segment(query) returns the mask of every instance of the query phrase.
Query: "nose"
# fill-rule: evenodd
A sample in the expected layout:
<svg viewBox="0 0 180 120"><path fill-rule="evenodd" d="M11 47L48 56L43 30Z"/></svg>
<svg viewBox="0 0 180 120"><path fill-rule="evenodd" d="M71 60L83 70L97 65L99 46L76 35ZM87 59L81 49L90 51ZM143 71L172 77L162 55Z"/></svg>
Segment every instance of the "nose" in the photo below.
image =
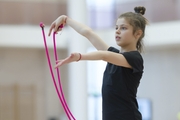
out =
<svg viewBox="0 0 180 120"><path fill-rule="evenodd" d="M118 34L122 33L120 31L120 28L118 28L117 30L116 28L116 33Z"/></svg>

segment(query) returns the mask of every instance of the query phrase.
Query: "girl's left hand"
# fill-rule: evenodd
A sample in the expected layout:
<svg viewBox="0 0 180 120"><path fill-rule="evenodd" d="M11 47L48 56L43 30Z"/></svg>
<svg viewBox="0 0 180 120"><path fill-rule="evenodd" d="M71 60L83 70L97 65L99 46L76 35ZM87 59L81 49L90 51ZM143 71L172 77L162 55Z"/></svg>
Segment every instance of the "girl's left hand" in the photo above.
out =
<svg viewBox="0 0 180 120"><path fill-rule="evenodd" d="M68 57L64 59L60 60L59 59L56 63L55 68L57 68L65 64L66 64L76 61L81 57L79 53L73 53Z"/></svg>

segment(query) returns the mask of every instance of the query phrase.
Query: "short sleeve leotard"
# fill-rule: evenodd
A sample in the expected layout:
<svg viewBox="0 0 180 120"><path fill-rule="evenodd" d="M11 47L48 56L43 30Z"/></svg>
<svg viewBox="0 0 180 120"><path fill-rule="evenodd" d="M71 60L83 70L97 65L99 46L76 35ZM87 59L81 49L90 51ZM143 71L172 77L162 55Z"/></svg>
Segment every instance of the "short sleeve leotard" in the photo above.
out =
<svg viewBox="0 0 180 120"><path fill-rule="evenodd" d="M102 98L103 116L103 120L142 120L142 118L141 114L138 110L138 105L136 97L137 91L143 72L143 59L141 55L138 51L133 51L121 53L119 53L119 50L113 47L111 47L107 50L110 51L115 52L123 55L127 61L132 67L133 68L128 68L120 66L115 65L110 63L108 63L104 72L102 90Z"/></svg>

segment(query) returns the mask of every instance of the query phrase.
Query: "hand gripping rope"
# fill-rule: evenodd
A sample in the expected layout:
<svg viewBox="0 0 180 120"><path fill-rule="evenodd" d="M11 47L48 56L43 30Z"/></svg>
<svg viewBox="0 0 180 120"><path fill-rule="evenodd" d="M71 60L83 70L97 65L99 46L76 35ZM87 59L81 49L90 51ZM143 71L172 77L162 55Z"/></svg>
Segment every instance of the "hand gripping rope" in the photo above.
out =
<svg viewBox="0 0 180 120"><path fill-rule="evenodd" d="M52 67L49 54L47 45L46 40L44 29L44 25L41 21L40 26L42 29L42 34L43 36L45 49L48 62L48 63L50 70L51 74L54 84L55 88L61 103L64 110L69 120L76 120L74 116L72 114L70 110L71 109L69 109L64 96L62 88L60 76L60 72L58 68L56 69L57 75L59 86L60 91L59 89L58 91L58 89L54 75L52 68ZM53 36L54 52L55 61L59 60L58 59L56 46L55 35L56 34L54 31ZM63 28L63 25L60 25L60 28Z"/></svg>

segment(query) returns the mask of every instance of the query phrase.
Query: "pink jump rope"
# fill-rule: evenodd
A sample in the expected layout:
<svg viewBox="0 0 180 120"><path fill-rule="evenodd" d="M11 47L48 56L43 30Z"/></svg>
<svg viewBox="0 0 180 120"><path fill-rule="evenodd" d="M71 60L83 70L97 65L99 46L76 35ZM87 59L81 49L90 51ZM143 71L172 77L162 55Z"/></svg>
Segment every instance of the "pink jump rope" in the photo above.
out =
<svg viewBox="0 0 180 120"><path fill-rule="evenodd" d="M69 120L76 120L74 116L72 114L66 102L63 92L61 82L60 76L60 72L58 68L56 69L58 80L60 90L58 90L58 89L54 75L52 68L52 67L49 54L47 45L46 40L44 29L44 25L41 21L40 26L42 28L42 32L43 36L45 49L48 62L48 63L50 70L51 74L54 84L55 88L61 103L64 110ZM55 34L56 34L54 31L53 36L54 51L54 55L56 62L58 59L56 47ZM63 25L58 26L61 28L63 28Z"/></svg>

